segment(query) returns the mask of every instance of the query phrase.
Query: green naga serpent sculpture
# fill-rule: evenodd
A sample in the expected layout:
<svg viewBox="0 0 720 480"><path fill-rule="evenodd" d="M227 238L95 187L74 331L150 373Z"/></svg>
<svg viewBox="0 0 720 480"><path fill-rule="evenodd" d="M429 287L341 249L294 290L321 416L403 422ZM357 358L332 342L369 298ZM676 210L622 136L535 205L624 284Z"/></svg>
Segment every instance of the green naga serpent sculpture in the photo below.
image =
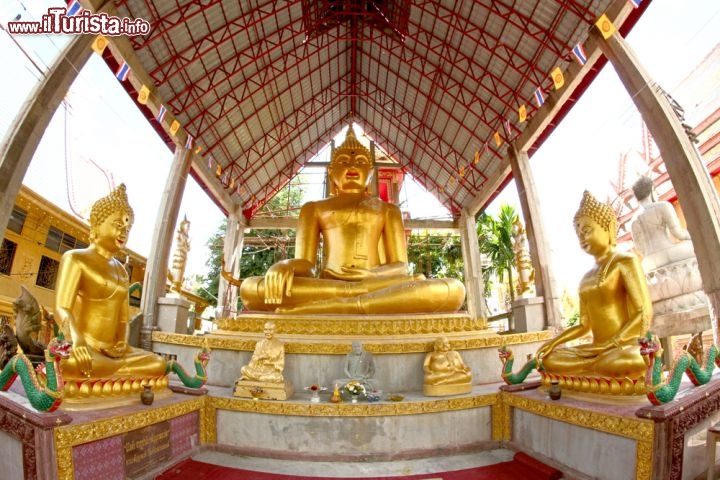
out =
<svg viewBox="0 0 720 480"><path fill-rule="evenodd" d="M194 358L195 376L192 376L186 372L184 368L175 360L169 360L167 363L166 373L174 372L185 386L191 388L200 388L206 383L207 377L206 368L210 358L210 350L205 344L202 349Z"/></svg>
<svg viewBox="0 0 720 480"><path fill-rule="evenodd" d="M537 359L533 358L526 363L518 373L513 373L512 369L514 362L514 356L511 350L507 349L506 345L498 349L500 359L503 364L502 374L502 378L507 384L512 385L522 383L526 378L530 372L538 367Z"/></svg>
<svg viewBox="0 0 720 480"><path fill-rule="evenodd" d="M45 363L40 365L35 370L26 355L19 353L12 357L0 373L0 391L7 391L19 376L28 399L33 408L42 412L53 412L59 407L63 399L63 390L64 384L60 370L60 361L69 357L73 345L64 339L64 335L60 334L48 344L45 353ZM206 368L210 358L210 349L203 345L203 349L194 357L195 372L194 376L187 373L177 361L173 360L168 361L166 373L176 373L185 387L194 388L200 388L207 382Z"/></svg>
<svg viewBox="0 0 720 480"><path fill-rule="evenodd" d="M0 373L0 390L7 391L19 375L31 406L40 412L51 412L57 409L62 401L63 384L59 366L60 360L70 356L71 345L61 334L49 342L45 352L45 363L38 366L37 371L25 354L19 353L12 357Z"/></svg>
<svg viewBox="0 0 720 480"><path fill-rule="evenodd" d="M666 380L663 380L663 364L661 359L662 351L658 343L649 332L645 337L641 337L638 341L641 348L640 352L646 360L648 365L646 375L647 397L653 405L660 405L673 401L679 389L683 374L686 373L691 381L695 386L703 385L709 382L716 364L720 366L718 359L718 348L713 344L705 354L701 366L693 356L684 351L679 354L675 360L673 366L670 370Z"/></svg>

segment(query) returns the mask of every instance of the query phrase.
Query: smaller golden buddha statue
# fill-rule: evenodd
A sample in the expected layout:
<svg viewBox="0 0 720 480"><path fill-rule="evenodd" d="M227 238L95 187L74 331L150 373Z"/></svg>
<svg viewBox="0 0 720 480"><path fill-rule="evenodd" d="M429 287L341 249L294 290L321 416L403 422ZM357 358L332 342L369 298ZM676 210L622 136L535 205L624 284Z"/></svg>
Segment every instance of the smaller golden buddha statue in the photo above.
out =
<svg viewBox="0 0 720 480"><path fill-rule="evenodd" d="M345 142L334 150L328 170L333 192L329 198L307 203L301 208L296 239L295 258L281 261L271 266L264 277L249 277L241 283L240 295L244 306L249 310L273 311L292 314L376 314L456 312L465 300L465 288L461 281L446 278L430 279L409 273L405 233L400 208L367 193L373 167L370 151L359 142L350 126ZM321 238L323 247L323 264L318 276L315 270Z"/></svg>
<svg viewBox="0 0 720 480"><path fill-rule="evenodd" d="M236 382L235 396L254 397L252 398L287 399L292 394L293 388L285 381L283 372L285 361L284 343L275 337L275 322L269 321L264 324L264 334L265 338L257 342L249 363L241 368L239 378Z"/></svg>
<svg viewBox="0 0 720 480"><path fill-rule="evenodd" d="M426 355L423 366L424 374L424 382L423 393L427 396L442 396L469 393L472 389L472 373L470 368L466 366L462 358L458 352L450 349L450 343L447 337L441 336L434 341L434 350Z"/></svg>
<svg viewBox="0 0 720 480"><path fill-rule="evenodd" d="M66 384L66 400L75 397L104 396L112 390L113 382L124 382L122 392L141 391L141 383L150 384L157 389L167 386L166 360L150 352L128 345L129 278L124 265L114 257L125 248L134 217L133 211L128 203L125 185L121 184L107 196L95 201L90 214L90 245L86 248L67 251L61 258L57 280L55 316L66 337L72 340L72 354L59 365ZM105 391L94 391L106 383Z"/></svg>
<svg viewBox="0 0 720 480"><path fill-rule="evenodd" d="M624 253L616 251L617 218L611 207L597 200L586 190L574 219L574 226L582 249L595 258L595 266L583 276L579 286L580 320L578 325L569 328L539 348L536 355L538 366L542 373L544 383L561 378L574 378L578 382L568 381L563 387L602 393L626 394L643 393L646 365L640 352L637 340L649 330L653 311L643 270L637 257L630 253ZM591 342L562 348L562 344L590 335ZM608 385L614 385L624 391L607 392ZM598 383L597 376L605 380Z"/></svg>

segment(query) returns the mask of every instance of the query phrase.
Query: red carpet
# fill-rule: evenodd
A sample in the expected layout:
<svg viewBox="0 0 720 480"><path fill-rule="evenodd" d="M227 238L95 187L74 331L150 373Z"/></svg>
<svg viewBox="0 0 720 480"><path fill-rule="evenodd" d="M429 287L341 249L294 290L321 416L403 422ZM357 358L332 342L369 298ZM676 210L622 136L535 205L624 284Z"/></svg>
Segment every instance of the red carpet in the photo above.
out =
<svg viewBox="0 0 720 480"><path fill-rule="evenodd" d="M391 480L395 479L414 480L436 479L449 480L556 480L562 478L562 473L558 470L543 464L523 453L519 452L515 454L513 461L499 463L487 466L455 471L405 476L355 478L351 479L346 477L332 477L341 480ZM188 459L178 464L156 477L155 480L309 480L316 480L322 477L313 477L298 475L277 474L257 472L210 464Z"/></svg>

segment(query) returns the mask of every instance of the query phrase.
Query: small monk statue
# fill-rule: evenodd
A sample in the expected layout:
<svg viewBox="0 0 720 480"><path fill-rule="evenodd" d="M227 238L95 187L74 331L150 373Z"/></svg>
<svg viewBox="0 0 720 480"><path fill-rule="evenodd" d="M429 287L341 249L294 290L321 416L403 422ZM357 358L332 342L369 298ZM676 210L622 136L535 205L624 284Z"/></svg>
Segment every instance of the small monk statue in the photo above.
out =
<svg viewBox="0 0 720 480"><path fill-rule="evenodd" d="M633 192L640 205L640 211L633 221L631 227L633 241L636 248L642 256L642 265L645 271L649 272L675 262L696 257L688 231L681 227L676 211L668 201L657 201L653 180L646 176L641 176L632 186Z"/></svg>
<svg viewBox="0 0 720 480"><path fill-rule="evenodd" d="M328 171L332 186L332 196L323 200L307 203L301 209L296 239L295 258L281 261L271 266L264 277L252 277L243 281L240 293L244 306L250 310L275 310L282 313L357 314L454 312L463 304L465 296L464 284L456 279L427 279L422 275L409 275L404 226L399 208L367 193L373 167L369 150L360 143L350 126L344 143L334 150ZM318 277L314 274L321 236L323 241L323 265Z"/></svg>
<svg viewBox="0 0 720 480"><path fill-rule="evenodd" d="M234 395L240 397L250 397L257 399L285 400L291 397L294 391L293 386L284 377L285 352L284 343L275 337L276 327L274 321L269 321L264 324L264 334L265 338L257 342L249 363L241 368L240 375L235 384Z"/></svg>
<svg viewBox="0 0 720 480"><path fill-rule="evenodd" d="M579 288L580 318L578 325L569 328L539 348L536 355L539 368L549 374L597 376L619 379L644 377L646 365L639 351L638 339L648 331L653 313L644 273L636 255L616 251L617 220L615 213L611 207L596 200L590 192L585 191L579 209L574 218L574 226L581 248L595 258L595 266L583 276ZM576 346L561 348L564 343L587 336L592 335L592 342Z"/></svg>
<svg viewBox="0 0 720 480"><path fill-rule="evenodd" d="M351 381L357 381L361 383L369 393L370 392L378 389L377 381L373 377L375 373L375 364L373 356L371 352L365 350L361 342L356 340L351 343L351 351L346 355L344 371L346 378L335 380L335 383L346 384Z"/></svg>
<svg viewBox="0 0 720 480"><path fill-rule="evenodd" d="M182 286L188 253L190 249L190 240L189 235L190 223L185 216L180 224L176 233L175 242L175 249L173 253L170 272L171 289L174 293L179 295L182 290Z"/></svg>
<svg viewBox="0 0 720 480"><path fill-rule="evenodd" d="M93 204L90 215L90 245L86 248L67 251L61 258L57 280L55 315L60 327L73 344L71 356L61 362L61 371L64 379L133 378L144 380L164 376L167 362L159 356L147 351L131 347L128 343L128 299L129 279L123 264L114 257L125 248L134 217L133 211L128 202L125 185L121 184L113 191Z"/></svg>
<svg viewBox="0 0 720 480"><path fill-rule="evenodd" d="M248 380L261 382L280 383L284 381L283 371L284 367L285 355L283 342L275 338L275 322L266 322L264 326L264 331L265 339L258 341L255 346L254 352L249 363L241 368L241 375L240 380Z"/></svg>
<svg viewBox="0 0 720 480"><path fill-rule="evenodd" d="M434 350L426 355L423 366L424 374L424 394L428 396L440 396L467 393L472 390L472 376L471 369L466 366L462 358L458 352L450 349L450 343L447 337L441 336L434 341Z"/></svg>

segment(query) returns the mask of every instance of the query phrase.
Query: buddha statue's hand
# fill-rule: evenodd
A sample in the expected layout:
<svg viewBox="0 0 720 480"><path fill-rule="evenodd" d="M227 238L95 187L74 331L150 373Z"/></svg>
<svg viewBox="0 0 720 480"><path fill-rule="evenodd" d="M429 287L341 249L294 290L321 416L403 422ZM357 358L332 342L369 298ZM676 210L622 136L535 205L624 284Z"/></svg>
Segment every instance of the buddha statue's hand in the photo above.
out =
<svg viewBox="0 0 720 480"><path fill-rule="evenodd" d="M356 267L340 267L340 271L335 270L328 268L324 270L324 273L332 278L349 281L360 281L375 278L376 274L372 271L367 269Z"/></svg>
<svg viewBox="0 0 720 480"><path fill-rule="evenodd" d="M74 342L71 353L81 373L86 377L90 377L92 373L92 355L87 345L83 342Z"/></svg>
<svg viewBox="0 0 720 480"><path fill-rule="evenodd" d="M105 355L112 358L121 358L125 356L128 352L129 348L126 342L123 341L116 344L109 348L102 349L101 352Z"/></svg>

